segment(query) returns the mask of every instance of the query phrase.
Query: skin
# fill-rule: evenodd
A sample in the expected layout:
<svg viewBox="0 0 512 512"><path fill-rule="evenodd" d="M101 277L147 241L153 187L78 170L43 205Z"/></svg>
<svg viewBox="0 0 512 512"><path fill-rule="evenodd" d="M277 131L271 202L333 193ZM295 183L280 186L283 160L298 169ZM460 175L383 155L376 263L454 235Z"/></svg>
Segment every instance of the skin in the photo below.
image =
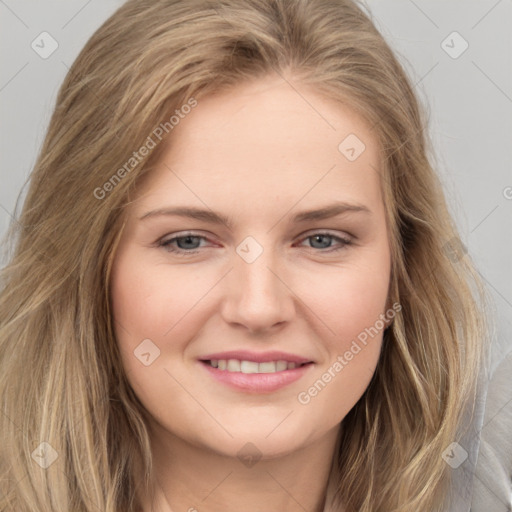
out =
<svg viewBox="0 0 512 512"><path fill-rule="evenodd" d="M310 88L270 76L200 100L195 108L174 128L171 141L128 209L125 228L113 263L111 289L117 339L128 380L147 411L157 482L152 504L149 496L143 497L143 511L321 511L340 422L364 393L376 368L381 348L383 329L306 405L296 398L325 374L365 328L371 327L389 306L390 251L379 177L379 148L367 125L353 110L323 97ZM238 349L256 351L279 350L303 356L315 362L299 380L271 393L252 393L232 389L214 379L197 359L209 353ZM138 220L148 211L180 205L210 209L232 218L233 227L177 216L153 216ZM347 212L335 217L295 224L290 219L301 211L320 208L336 201L364 205L370 212ZM349 161L337 147L352 132L367 146L355 161ZM247 236L253 237L264 251L250 264L235 251ZM147 367L133 353L145 338L159 348L161 354ZM170 246L194 253L179 256L157 243L191 231L207 239L181 239ZM250 441L261 459L249 468L236 455ZM352 244L344 246L336 238L316 239L311 235L327 230L334 237L350 237Z"/></svg>

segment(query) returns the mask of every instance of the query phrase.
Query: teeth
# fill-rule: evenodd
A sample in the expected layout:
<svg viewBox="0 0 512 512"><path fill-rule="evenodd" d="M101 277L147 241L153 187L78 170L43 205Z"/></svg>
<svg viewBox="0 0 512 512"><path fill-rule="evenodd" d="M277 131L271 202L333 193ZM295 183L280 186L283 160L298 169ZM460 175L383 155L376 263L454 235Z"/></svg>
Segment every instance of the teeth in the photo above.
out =
<svg viewBox="0 0 512 512"><path fill-rule="evenodd" d="M264 363L259 363L259 372L262 373L272 373L276 372L276 363L274 362L262 362Z"/></svg>
<svg viewBox="0 0 512 512"><path fill-rule="evenodd" d="M240 372L241 368L241 364L239 360L231 359L227 361L227 370L231 372Z"/></svg>
<svg viewBox="0 0 512 512"><path fill-rule="evenodd" d="M287 369L288 365L288 363L287 362L283 360L280 360L276 362L276 371L282 371Z"/></svg>
<svg viewBox="0 0 512 512"><path fill-rule="evenodd" d="M250 373L259 373L259 365L257 362L247 361L241 361L240 366L240 371L247 374Z"/></svg>
<svg viewBox="0 0 512 512"><path fill-rule="evenodd" d="M273 361L258 363L253 361L231 359L227 360L212 360L208 362L212 367L231 372L239 372L247 374L252 373L273 373L293 369L301 365L299 365L293 362L288 362L284 360Z"/></svg>

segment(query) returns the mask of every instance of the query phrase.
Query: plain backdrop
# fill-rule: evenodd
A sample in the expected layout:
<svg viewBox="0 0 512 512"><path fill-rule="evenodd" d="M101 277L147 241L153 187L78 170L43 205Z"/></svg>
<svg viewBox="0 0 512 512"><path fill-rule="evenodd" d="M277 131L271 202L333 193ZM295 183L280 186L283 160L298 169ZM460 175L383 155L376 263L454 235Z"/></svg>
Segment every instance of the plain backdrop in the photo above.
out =
<svg viewBox="0 0 512 512"><path fill-rule="evenodd" d="M496 326L492 363L493 368L512 348L512 104L512 0L367 0L366 4L372 13L376 25L394 49L415 84L415 90L430 115L429 128L437 156L437 167L445 188L452 212L459 226L462 239L494 298ZM0 117L1 121L0 214L0 235L4 234L10 221L16 217L15 204L32 169L54 106L57 91L69 67L85 43L102 22L122 4L121 0L0 0Z"/></svg>

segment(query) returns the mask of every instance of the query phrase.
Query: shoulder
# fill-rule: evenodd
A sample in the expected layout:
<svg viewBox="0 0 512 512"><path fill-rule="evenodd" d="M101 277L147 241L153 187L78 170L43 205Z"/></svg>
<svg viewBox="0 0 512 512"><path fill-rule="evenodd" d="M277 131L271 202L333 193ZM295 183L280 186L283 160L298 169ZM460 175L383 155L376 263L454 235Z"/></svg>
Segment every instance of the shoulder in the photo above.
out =
<svg viewBox="0 0 512 512"><path fill-rule="evenodd" d="M482 511L505 512L512 512L512 350L500 363L493 373L488 385L484 419L481 432L480 444L473 485L473 491L471 511L476 512Z"/></svg>

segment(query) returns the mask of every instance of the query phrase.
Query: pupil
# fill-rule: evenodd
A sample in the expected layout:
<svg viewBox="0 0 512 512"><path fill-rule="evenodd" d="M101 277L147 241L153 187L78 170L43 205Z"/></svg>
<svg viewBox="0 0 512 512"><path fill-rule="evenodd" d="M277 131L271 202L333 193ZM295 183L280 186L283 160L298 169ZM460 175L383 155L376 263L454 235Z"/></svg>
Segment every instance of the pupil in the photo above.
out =
<svg viewBox="0 0 512 512"><path fill-rule="evenodd" d="M192 239L197 238L197 237L191 235L187 235L189 236L183 237L179 240L183 240L184 241L184 245L190 244ZM192 248L190 247L184 247L187 248ZM194 248L196 247L191 247ZM193 242L192 243L193 245Z"/></svg>
<svg viewBox="0 0 512 512"><path fill-rule="evenodd" d="M315 241L320 241L321 244L322 239L325 239L326 243L328 240L326 240L330 237L327 235L316 235L313 237ZM328 242L326 246L324 243L324 249L328 244Z"/></svg>

